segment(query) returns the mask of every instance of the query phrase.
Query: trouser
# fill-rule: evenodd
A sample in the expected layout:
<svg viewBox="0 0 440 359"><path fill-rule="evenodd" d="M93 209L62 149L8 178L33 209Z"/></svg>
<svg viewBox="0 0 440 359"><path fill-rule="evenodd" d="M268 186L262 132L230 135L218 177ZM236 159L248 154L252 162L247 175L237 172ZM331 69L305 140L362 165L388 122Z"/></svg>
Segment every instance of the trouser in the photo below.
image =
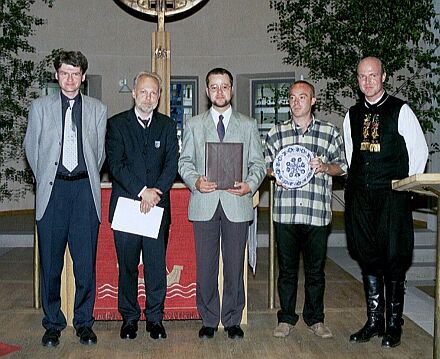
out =
<svg viewBox="0 0 440 359"><path fill-rule="evenodd" d="M409 194L390 190L371 190L347 188L345 195L346 206L345 211L345 221L348 249L352 257L358 262L364 276L371 275L378 277L383 276L386 281L404 281L406 272L411 265L414 242L413 226Z"/></svg>
<svg viewBox="0 0 440 359"><path fill-rule="evenodd" d="M208 221L194 221L193 224L196 248L197 279L196 284L197 292L196 301L198 310L204 326L216 328L220 320L226 328L240 324L245 303L245 293L243 276L244 258L249 226L249 222L232 222L226 217L220 202L212 218ZM220 302L218 288L218 280L220 237L223 263L223 287L222 308L220 314Z"/></svg>
<svg viewBox="0 0 440 359"><path fill-rule="evenodd" d="M153 322L162 321L167 287L166 276L166 243L168 239L169 231L169 225L163 219L157 239L145 237L138 235L117 231L114 231L114 240L117 254L119 271L118 284L118 309L124 320L129 321L138 321L141 315L141 311L138 299L138 269L141 252L143 261L144 273L144 280L146 300L145 309L144 313L147 320Z"/></svg>
<svg viewBox="0 0 440 359"><path fill-rule="evenodd" d="M96 252L99 223L90 185L89 178L72 181L67 181L56 178L48 205L42 218L37 223L39 250L42 275L41 297L44 316L42 323L45 329L53 328L60 330L66 328L66 319L61 310L61 299L60 295L61 281L61 275L64 263L64 255L67 243L73 262L73 270L75 278L75 292L73 325L76 329L84 326L91 327L94 321L93 315L96 287Z"/></svg>
<svg viewBox="0 0 440 359"><path fill-rule="evenodd" d="M278 322L284 322L295 325L299 318L295 312L297 296L298 276L300 257L301 251L303 255L305 281L304 285L305 295L305 300L303 310L303 319L308 326L324 321L324 305L325 275L324 270L327 250L328 230L328 226L316 226L297 224L284 224L275 222L278 262L279 266L278 289L281 309L278 312Z"/></svg>

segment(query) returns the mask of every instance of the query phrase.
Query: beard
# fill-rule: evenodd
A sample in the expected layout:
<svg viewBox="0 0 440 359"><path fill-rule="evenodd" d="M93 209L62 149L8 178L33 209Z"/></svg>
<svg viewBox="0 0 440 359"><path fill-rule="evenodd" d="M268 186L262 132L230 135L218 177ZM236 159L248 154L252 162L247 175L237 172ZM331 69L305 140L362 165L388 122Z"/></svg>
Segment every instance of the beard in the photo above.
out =
<svg viewBox="0 0 440 359"><path fill-rule="evenodd" d="M156 107L157 107L158 103L157 102L152 104L140 103L136 103L136 108L141 112L148 115L153 112Z"/></svg>
<svg viewBox="0 0 440 359"><path fill-rule="evenodd" d="M220 99L214 98L211 102L213 103L211 104L217 107L222 108L229 106L229 105L231 101L226 98L218 98Z"/></svg>

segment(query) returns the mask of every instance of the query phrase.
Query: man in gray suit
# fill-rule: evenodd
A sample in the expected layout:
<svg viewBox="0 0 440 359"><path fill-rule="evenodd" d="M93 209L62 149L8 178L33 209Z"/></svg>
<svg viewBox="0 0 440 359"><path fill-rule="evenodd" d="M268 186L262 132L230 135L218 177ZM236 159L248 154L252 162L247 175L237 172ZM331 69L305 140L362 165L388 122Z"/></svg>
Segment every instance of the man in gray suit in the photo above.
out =
<svg viewBox="0 0 440 359"><path fill-rule="evenodd" d="M212 104L211 108L203 114L193 117L185 124L182 147L179 163L179 173L191 191L188 217L193 223L196 247L197 281L197 306L203 325L199 332L199 338L212 338L217 330L220 319L230 339L242 339L244 334L240 324L245 303L245 295L243 277L243 263L249 223L253 218L252 197L265 177L265 165L260 138L255 120L233 110L230 103L233 93L233 76L227 69L215 68L206 75L206 93ZM217 183L209 181L205 174L205 146L206 142L230 142L243 144L243 178L232 188L225 190L217 190ZM222 253L224 282L221 314L217 279L219 258L220 236Z"/></svg>
<svg viewBox="0 0 440 359"><path fill-rule="evenodd" d="M97 338L92 329L93 321L93 310L95 298L96 274L95 267L98 230L101 217L100 169L105 157L104 148L107 117L107 107L101 102L80 93L80 87L85 78L88 63L86 57L79 51L63 51L54 59L55 75L61 90L55 94L40 98L32 102L29 113L28 124L24 144L28 161L36 179L36 215L42 276L42 305L44 312L42 324L46 330L42 338L42 346L53 347L58 345L61 332L66 326L66 319L61 310L60 288L65 249L68 242L73 261L76 288L73 324L81 343L87 345L96 344Z"/></svg>

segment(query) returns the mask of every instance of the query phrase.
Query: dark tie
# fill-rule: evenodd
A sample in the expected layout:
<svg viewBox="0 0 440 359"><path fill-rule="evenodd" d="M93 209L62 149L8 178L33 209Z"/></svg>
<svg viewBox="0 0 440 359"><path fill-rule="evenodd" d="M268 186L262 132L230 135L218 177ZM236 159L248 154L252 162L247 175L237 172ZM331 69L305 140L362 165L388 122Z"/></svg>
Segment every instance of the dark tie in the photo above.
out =
<svg viewBox="0 0 440 359"><path fill-rule="evenodd" d="M151 120L143 120L142 118L138 117L139 121L141 121L143 124L145 129L147 128L150 121Z"/></svg>
<svg viewBox="0 0 440 359"><path fill-rule="evenodd" d="M220 141L221 142L222 142L225 134L225 129L223 121L224 116L220 114L219 119L217 126L217 130Z"/></svg>

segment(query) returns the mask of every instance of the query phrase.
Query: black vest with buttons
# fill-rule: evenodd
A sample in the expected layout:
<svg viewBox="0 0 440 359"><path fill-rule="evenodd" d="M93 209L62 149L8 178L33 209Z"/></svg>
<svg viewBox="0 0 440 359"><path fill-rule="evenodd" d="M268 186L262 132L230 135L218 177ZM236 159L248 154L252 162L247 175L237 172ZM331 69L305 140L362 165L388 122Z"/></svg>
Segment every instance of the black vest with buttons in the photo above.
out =
<svg viewBox="0 0 440 359"><path fill-rule="evenodd" d="M350 118L351 134L353 145L353 152L350 167L348 173L347 185L352 188L363 189L391 189L391 181L397 179L401 179L408 176L409 166L409 159L404 139L398 132L398 120L400 111L405 102L395 97L389 95L385 93L383 98L378 102L377 106L367 104L363 101L350 108L349 113ZM361 144L363 140L363 133L364 119L367 113L374 113L379 115L379 130L380 152L373 152L366 150L361 150Z"/></svg>

